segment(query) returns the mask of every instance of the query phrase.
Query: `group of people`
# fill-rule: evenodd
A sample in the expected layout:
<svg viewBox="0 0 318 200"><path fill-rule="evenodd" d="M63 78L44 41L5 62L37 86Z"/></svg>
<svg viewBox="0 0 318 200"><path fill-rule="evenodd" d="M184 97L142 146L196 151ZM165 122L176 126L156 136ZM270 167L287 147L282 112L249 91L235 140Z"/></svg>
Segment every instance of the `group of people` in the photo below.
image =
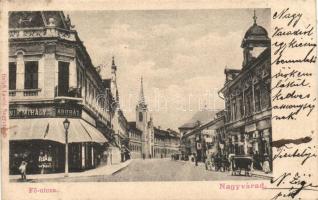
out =
<svg viewBox="0 0 318 200"><path fill-rule="evenodd" d="M210 154L206 157L205 162L206 170L222 171L223 172L233 170L233 160L234 154L224 155L218 153L216 154ZM269 157L266 153L263 158L262 160L261 157L258 152L255 152L251 158L252 160L250 168L256 170L260 170L266 173L270 173L271 171L269 161Z"/></svg>

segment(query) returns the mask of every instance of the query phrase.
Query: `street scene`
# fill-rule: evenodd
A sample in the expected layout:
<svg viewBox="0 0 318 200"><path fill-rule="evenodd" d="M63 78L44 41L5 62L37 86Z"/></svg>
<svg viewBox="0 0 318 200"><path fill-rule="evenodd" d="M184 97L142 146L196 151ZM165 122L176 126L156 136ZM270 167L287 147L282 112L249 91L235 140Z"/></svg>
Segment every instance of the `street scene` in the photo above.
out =
<svg viewBox="0 0 318 200"><path fill-rule="evenodd" d="M109 169L104 167L104 170L100 170L96 173L83 175L76 174L67 178L63 177L63 175L53 177L47 176L48 177L30 176L27 182L110 182L153 181L195 181L240 180L260 180L269 179L265 176L260 175L251 177L237 176L233 176L229 173L220 172L214 171L209 171L205 170L205 167L202 163L196 166L188 162L174 161L167 159L162 160L160 159L152 159L144 160L136 159L131 161L129 165L122 168L111 171L111 175ZM15 181L19 181L17 178Z"/></svg>
<svg viewBox="0 0 318 200"><path fill-rule="evenodd" d="M205 181L228 180L257 180L270 178L273 170L271 144L272 140L271 107L271 43L268 31L270 27L270 9L212 9L205 10L107 11L15 11L9 13L9 61L8 65L9 91L9 177L12 182L113 182L150 181Z"/></svg>

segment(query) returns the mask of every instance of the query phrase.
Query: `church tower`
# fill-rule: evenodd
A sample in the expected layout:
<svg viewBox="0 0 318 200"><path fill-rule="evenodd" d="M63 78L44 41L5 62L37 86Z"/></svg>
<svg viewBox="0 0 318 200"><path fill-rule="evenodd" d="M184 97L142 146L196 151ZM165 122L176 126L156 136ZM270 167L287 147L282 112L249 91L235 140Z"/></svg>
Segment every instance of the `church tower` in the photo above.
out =
<svg viewBox="0 0 318 200"><path fill-rule="evenodd" d="M252 26L246 32L242 42L241 46L243 49L243 69L248 66L249 63L254 59L260 55L266 48L270 46L270 40L267 33L266 29L261 26L260 27L257 23L257 19L256 14L254 9L254 14L253 18L254 22Z"/></svg>
<svg viewBox="0 0 318 200"><path fill-rule="evenodd" d="M140 92L138 102L136 108L136 128L137 128L142 131L142 151L143 155L147 158L149 158L150 151L149 150L149 142L150 140L148 132L148 110L147 105L145 101L144 93L143 88L143 80L141 76L141 81Z"/></svg>
<svg viewBox="0 0 318 200"><path fill-rule="evenodd" d="M114 56L112 58L111 73L111 92L113 96L114 94L114 97L117 103L119 102L119 97L117 85L117 79L116 75L117 71L117 67L115 63Z"/></svg>

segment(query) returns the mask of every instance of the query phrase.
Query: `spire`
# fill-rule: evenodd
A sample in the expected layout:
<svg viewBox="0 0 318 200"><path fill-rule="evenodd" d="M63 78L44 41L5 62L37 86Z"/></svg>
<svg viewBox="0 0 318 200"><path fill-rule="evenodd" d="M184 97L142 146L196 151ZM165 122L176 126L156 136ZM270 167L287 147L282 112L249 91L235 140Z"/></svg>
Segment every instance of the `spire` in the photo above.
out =
<svg viewBox="0 0 318 200"><path fill-rule="evenodd" d="M117 66L115 64L114 56L112 56L112 64L111 68L115 70L117 69Z"/></svg>
<svg viewBox="0 0 318 200"><path fill-rule="evenodd" d="M254 10L254 17L253 15L254 24L256 24L256 22L257 18L255 8Z"/></svg>
<svg viewBox="0 0 318 200"><path fill-rule="evenodd" d="M138 104L141 105L146 105L145 100L143 88L143 79L141 76L141 83L140 92Z"/></svg>

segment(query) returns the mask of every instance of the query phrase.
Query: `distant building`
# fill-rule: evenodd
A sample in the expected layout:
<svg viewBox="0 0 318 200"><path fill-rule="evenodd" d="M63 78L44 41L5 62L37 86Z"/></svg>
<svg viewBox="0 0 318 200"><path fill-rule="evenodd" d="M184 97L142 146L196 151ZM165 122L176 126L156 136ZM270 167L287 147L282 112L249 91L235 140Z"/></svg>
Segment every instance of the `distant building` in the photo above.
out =
<svg viewBox="0 0 318 200"><path fill-rule="evenodd" d="M224 130L224 111L220 111L217 113L215 113L214 117L207 122L199 125L195 128L185 133L181 138L181 151L184 156L188 157L194 154L198 156L198 161L204 161L208 154L212 154L216 155L219 152L224 152L224 144L221 139L223 136Z"/></svg>
<svg viewBox="0 0 318 200"><path fill-rule="evenodd" d="M260 162L263 162L266 155L271 159L272 154L270 145L272 133L271 118L271 58L270 39L266 30L261 26L256 23L256 17L254 14L254 23L247 31L242 41L241 47L243 48L243 66L241 70L237 70L225 69L226 81L223 88L220 91L224 97L226 109L225 129L227 137L227 152L238 155L244 155L255 156L259 158Z"/></svg>
<svg viewBox="0 0 318 200"><path fill-rule="evenodd" d="M142 158L142 131L136 128L136 122L129 122L129 147L131 158L135 159L136 158Z"/></svg>
<svg viewBox="0 0 318 200"><path fill-rule="evenodd" d="M156 128L154 128L155 139L154 142L154 148L153 157L158 158L162 158L171 157L172 153L173 154L179 153L180 143L180 138L179 133L170 129L164 130L160 129L160 127Z"/></svg>
<svg viewBox="0 0 318 200"><path fill-rule="evenodd" d="M183 136L190 132L199 127L203 124L205 124L213 120L217 112L219 112L219 110L210 110L205 107L205 108L195 113L190 120L179 127L178 128L181 135L180 137L184 139L185 140L185 136L184 138ZM180 144L180 150L185 154L190 154L185 152L189 152L193 152L192 153L195 151L195 147L194 142L191 142L192 146L193 147L188 146L190 145L190 141L194 141L194 136L189 136L191 137L187 138L188 141L181 141ZM190 151L189 148L192 148L192 150ZM187 148L188 150L185 149Z"/></svg>
<svg viewBox="0 0 318 200"><path fill-rule="evenodd" d="M136 106L136 122L129 122L130 128L130 133L129 144L132 156L136 158L140 156L144 158L163 157L168 157L173 153L177 153L179 149L179 137L177 133L169 129L167 130L162 130L154 126L152 117L151 117L145 100L143 88L143 81L141 77L141 82L140 93L138 102Z"/></svg>

